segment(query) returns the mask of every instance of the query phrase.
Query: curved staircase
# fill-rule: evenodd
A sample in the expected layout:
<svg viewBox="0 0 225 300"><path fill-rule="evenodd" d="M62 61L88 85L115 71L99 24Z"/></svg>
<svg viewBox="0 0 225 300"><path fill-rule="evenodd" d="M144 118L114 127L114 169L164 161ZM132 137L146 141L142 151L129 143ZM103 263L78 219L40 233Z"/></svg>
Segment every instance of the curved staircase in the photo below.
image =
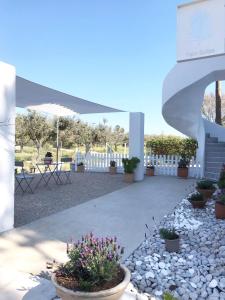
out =
<svg viewBox="0 0 225 300"><path fill-rule="evenodd" d="M210 83L219 80L225 80L225 55L215 57L205 58L182 62L177 63L173 69L169 73L165 79L163 86L162 105L162 114L167 123L184 134L197 140L199 147L197 153L197 160L201 166L201 176L214 180L218 179L221 166L225 161L225 128L216 124L210 122L202 118L201 111L205 90Z"/></svg>

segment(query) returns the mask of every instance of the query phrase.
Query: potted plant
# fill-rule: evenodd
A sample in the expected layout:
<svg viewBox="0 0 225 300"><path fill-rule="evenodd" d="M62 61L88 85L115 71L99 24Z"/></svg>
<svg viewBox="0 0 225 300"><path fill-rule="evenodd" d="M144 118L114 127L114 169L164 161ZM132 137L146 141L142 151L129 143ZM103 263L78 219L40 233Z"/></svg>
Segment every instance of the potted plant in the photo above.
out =
<svg viewBox="0 0 225 300"><path fill-rule="evenodd" d="M85 169L84 163L83 162L79 162L77 165L77 172L80 173L84 173Z"/></svg>
<svg viewBox="0 0 225 300"><path fill-rule="evenodd" d="M117 172L117 170L116 161L112 160L113 161L110 161L109 173L112 175L116 174Z"/></svg>
<svg viewBox="0 0 225 300"><path fill-rule="evenodd" d="M51 152L47 152L45 155L44 160L44 164L47 164L48 165L52 163L53 157L52 159L53 156Z"/></svg>
<svg viewBox="0 0 225 300"><path fill-rule="evenodd" d="M117 243L115 238L97 238L90 234L83 237L81 242L74 243L66 246L69 260L55 271L52 276L52 281L56 289L57 295L63 300L80 300L84 299L103 300L115 300L120 299L130 281L130 273L127 268L119 263L123 250Z"/></svg>
<svg viewBox="0 0 225 300"><path fill-rule="evenodd" d="M154 165L150 164L148 164L146 168L146 176L154 176L154 172L155 168Z"/></svg>
<svg viewBox="0 0 225 300"><path fill-rule="evenodd" d="M202 194L205 200L209 199L211 198L213 193L214 193L215 189L213 182L209 180L201 180L197 182L196 190Z"/></svg>
<svg viewBox="0 0 225 300"><path fill-rule="evenodd" d="M124 169L124 181L128 183L130 183L134 182L134 170L135 170L137 166L140 161L140 159L136 157L132 157L131 159L125 158L122 159L122 161Z"/></svg>
<svg viewBox="0 0 225 300"><path fill-rule="evenodd" d="M188 172L189 160L185 157L187 156L182 156L179 162L178 161L177 176L183 178L187 178L188 176Z"/></svg>
<svg viewBox="0 0 225 300"><path fill-rule="evenodd" d="M222 193L217 194L215 206L215 214L217 219L225 219L225 194L224 192L220 192Z"/></svg>
<svg viewBox="0 0 225 300"><path fill-rule="evenodd" d="M171 252L178 252L180 248L180 239L179 235L175 232L175 228L169 229L165 228L161 228L159 231L160 235L161 238L165 240L165 245L166 251Z"/></svg>
<svg viewBox="0 0 225 300"><path fill-rule="evenodd" d="M195 193L191 193L188 197L187 200L191 203L193 208L204 208L206 203L206 199L205 201L203 194L199 192L193 192Z"/></svg>

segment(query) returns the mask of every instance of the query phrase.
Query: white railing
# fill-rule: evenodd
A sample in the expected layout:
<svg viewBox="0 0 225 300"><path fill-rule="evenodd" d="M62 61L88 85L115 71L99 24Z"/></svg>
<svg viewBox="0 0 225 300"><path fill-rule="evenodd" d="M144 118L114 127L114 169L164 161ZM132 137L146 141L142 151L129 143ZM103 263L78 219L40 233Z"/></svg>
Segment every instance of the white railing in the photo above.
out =
<svg viewBox="0 0 225 300"><path fill-rule="evenodd" d="M127 155L116 153L102 153L90 152L85 155L81 153L77 152L75 158L76 163L83 162L85 165L85 169L89 171L96 172L108 172L109 165L111 160L116 161L117 167L117 171L122 174L123 172L122 158L126 158L129 156ZM144 163L145 167L148 163L150 163L155 166L155 175L160 175L177 176L177 168L179 159L179 156L173 155L145 155L144 159ZM190 162L189 169L189 177L201 178L201 167L199 163L193 158L192 158Z"/></svg>

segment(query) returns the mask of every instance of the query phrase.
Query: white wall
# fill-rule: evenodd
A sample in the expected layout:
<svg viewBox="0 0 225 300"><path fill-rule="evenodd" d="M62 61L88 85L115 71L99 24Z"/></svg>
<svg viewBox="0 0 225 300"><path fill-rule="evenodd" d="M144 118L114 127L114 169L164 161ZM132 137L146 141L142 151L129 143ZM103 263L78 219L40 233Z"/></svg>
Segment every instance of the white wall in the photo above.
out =
<svg viewBox="0 0 225 300"><path fill-rule="evenodd" d="M0 62L0 195L1 193L0 202L0 232L13 228L14 222L14 156L15 134L15 80L16 76L15 69L13 66Z"/></svg>
<svg viewBox="0 0 225 300"><path fill-rule="evenodd" d="M139 158L141 162L139 163L137 168L135 171L135 181L142 181L144 178L144 114L140 112L136 112L134 113L130 113L129 135L129 158L135 157Z"/></svg>
<svg viewBox="0 0 225 300"><path fill-rule="evenodd" d="M177 61L180 61L216 55L223 54L225 53L225 46L224 42L225 38L225 0L199 0L178 6L177 17Z"/></svg>

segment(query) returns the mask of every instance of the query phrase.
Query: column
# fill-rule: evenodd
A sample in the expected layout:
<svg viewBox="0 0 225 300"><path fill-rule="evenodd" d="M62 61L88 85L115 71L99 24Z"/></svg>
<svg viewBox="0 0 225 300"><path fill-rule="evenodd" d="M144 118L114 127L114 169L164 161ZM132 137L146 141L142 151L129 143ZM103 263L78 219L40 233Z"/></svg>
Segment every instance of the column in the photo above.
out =
<svg viewBox="0 0 225 300"><path fill-rule="evenodd" d="M138 157L141 161L138 165L137 169L135 171L135 181L142 181L144 178L144 114L140 112L136 112L134 113L130 113L129 135L129 158L134 157Z"/></svg>
<svg viewBox="0 0 225 300"><path fill-rule="evenodd" d="M0 232L2 232L13 228L14 222L14 162L15 140L15 86L16 74L15 69L13 66L0 62L0 191L1 195L0 212Z"/></svg>

